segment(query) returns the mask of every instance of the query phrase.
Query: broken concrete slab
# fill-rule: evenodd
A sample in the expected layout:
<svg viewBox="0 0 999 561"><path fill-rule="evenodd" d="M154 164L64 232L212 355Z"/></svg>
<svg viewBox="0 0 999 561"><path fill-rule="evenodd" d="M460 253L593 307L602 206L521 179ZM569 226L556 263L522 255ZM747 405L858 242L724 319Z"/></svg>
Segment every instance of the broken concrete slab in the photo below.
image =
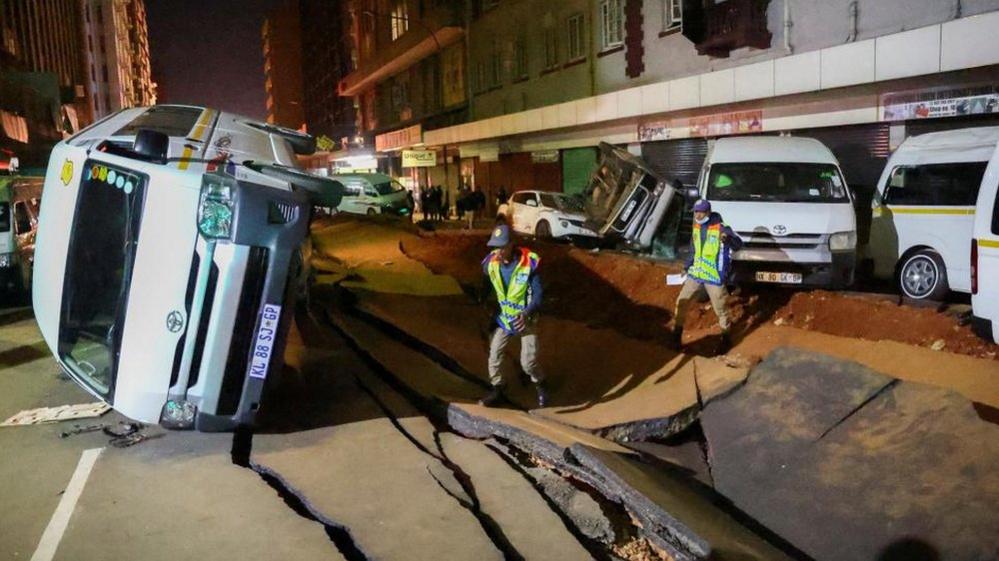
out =
<svg viewBox="0 0 999 561"><path fill-rule="evenodd" d="M995 558L999 550L999 470L999 427L980 419L969 401L953 391L907 382L894 383L870 394L886 378L859 365L827 357L818 360L800 351L784 350L755 369L742 389L708 405L702 416L716 488L739 508L816 559L841 560L874 559L904 539L916 539L943 559L975 561ZM788 406L780 396L794 395L799 406Z"/></svg>
<svg viewBox="0 0 999 561"><path fill-rule="evenodd" d="M741 457L743 453L751 455L760 442L767 441L771 446L768 455L776 465L786 463L784 459L795 455L799 446L816 440L872 397L892 383L892 379L855 364L842 361L823 355L782 348L775 351L753 370L746 385L728 397L708 404L701 416L701 423L709 444L709 458L716 482L724 481L733 472L743 472L746 466L736 462L716 463L716 454L728 454Z"/></svg>
<svg viewBox="0 0 999 561"><path fill-rule="evenodd" d="M509 467L503 459L480 442L470 440L451 434L442 434L441 438L442 448L448 458L460 466L462 470L470 479L482 512L490 516L500 527L513 548L526 559L575 561L590 558L589 554L565 527L559 517L524 477Z"/></svg>
<svg viewBox="0 0 999 561"><path fill-rule="evenodd" d="M700 443L695 441L688 441L673 445L669 445L656 442L629 442L626 447L648 455L660 461L665 462L673 469L708 486L713 486L709 467Z"/></svg>
<svg viewBox="0 0 999 561"><path fill-rule="evenodd" d="M690 561L709 558L721 561L779 560L790 561L789 556L759 535L751 531L713 503L713 498L701 494L673 474L653 467L629 456L576 444L569 452L581 465L602 480L602 486L615 499L621 501L638 520L646 537L658 548L663 550L677 561Z"/></svg>
<svg viewBox="0 0 999 561"><path fill-rule="evenodd" d="M890 341L871 341L837 336L790 327L763 326L750 333L733 348L731 355L762 358L778 347L792 346L860 363L873 370L894 378L927 384L954 390L970 400L999 408L999 384L994 383L999 376L999 361L983 359Z"/></svg>
<svg viewBox="0 0 999 561"><path fill-rule="evenodd" d="M480 526L474 515L440 487L428 469L439 461L420 450L404 437L388 419L376 419L350 424L285 435L256 435L250 462L276 476L319 516L345 526L362 552L371 558L386 560L435 560L444 555L451 559L502 559L501 553Z"/></svg>
<svg viewBox="0 0 999 561"><path fill-rule="evenodd" d="M436 275L421 263L406 256L399 248L399 244L414 235L392 228L373 228L360 222L340 221L335 220L312 228L311 238L316 256L320 261L324 271L349 275L357 279L344 281L345 285L388 293L427 296L436 296L461 294L461 288L451 276Z"/></svg>
<svg viewBox="0 0 999 561"><path fill-rule="evenodd" d="M500 454L506 457L507 461L519 468L562 514L570 520L576 531L587 539L607 545L615 544L618 536L621 532L619 527L620 521L612 521L594 497L578 488L565 478L548 468L539 466L523 453L515 449L491 439L486 444Z"/></svg>
<svg viewBox="0 0 999 561"><path fill-rule="evenodd" d="M274 559L344 559L326 534L322 525L295 515L274 491L254 471L234 465L230 459L231 436L193 433L173 433L126 450L105 449L95 465L56 554L56 559L79 561L114 559L172 560L180 558L269 560Z"/></svg>

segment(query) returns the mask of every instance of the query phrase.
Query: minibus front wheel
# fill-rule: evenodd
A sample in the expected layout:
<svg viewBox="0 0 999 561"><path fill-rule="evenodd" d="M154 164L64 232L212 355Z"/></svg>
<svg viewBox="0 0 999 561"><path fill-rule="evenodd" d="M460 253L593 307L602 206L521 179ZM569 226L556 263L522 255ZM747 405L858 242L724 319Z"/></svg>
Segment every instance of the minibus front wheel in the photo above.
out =
<svg viewBox="0 0 999 561"><path fill-rule="evenodd" d="M942 301L949 291L949 287L945 265L941 255L932 249L921 249L909 255L902 260L897 279L900 290L909 299Z"/></svg>

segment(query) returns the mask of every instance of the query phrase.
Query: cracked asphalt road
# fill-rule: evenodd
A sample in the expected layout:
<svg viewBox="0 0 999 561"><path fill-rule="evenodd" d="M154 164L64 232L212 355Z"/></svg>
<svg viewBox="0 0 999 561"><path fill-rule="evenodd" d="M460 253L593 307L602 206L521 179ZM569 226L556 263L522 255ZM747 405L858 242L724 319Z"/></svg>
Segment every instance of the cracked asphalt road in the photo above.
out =
<svg viewBox="0 0 999 561"><path fill-rule="evenodd" d="M58 545L54 558L70 560L141 559L341 559L345 560L494 559L611 559L541 492L541 488L499 443L471 440L439 429L399 393L377 376L334 332L306 322L304 331L293 330L287 353L289 365L262 414L260 430L251 435L180 433L146 429L154 438L127 449L108 448L107 437L97 433L58 438L72 423L0 429L0 541L0 559L30 559L35 551L84 450L102 448ZM91 398L60 374L45 348L31 318L23 313L0 324L0 417L43 405L90 402ZM112 423L122 420L113 411L98 421Z"/></svg>

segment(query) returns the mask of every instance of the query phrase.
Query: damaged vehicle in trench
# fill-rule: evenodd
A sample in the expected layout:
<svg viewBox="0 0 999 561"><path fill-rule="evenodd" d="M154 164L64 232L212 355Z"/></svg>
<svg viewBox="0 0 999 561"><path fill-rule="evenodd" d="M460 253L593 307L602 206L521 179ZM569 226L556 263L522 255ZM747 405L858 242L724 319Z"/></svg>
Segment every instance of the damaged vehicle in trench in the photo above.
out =
<svg viewBox="0 0 999 561"><path fill-rule="evenodd" d="M675 258L677 239L683 216L684 199L671 182L652 169L646 162L622 148L602 142L599 147L600 159L584 193L587 228L598 233L604 244L638 252L649 252L665 258Z"/></svg>
<svg viewBox="0 0 999 561"><path fill-rule="evenodd" d="M292 307L305 267L300 253L314 203L338 203L343 191L339 184L298 170L295 156L315 151L315 140L307 135L209 108L174 105L122 109L58 144L53 150L47 170L34 256L33 303L41 334L63 370L84 389L130 418L167 427L219 431L254 423L266 381L279 370Z"/></svg>

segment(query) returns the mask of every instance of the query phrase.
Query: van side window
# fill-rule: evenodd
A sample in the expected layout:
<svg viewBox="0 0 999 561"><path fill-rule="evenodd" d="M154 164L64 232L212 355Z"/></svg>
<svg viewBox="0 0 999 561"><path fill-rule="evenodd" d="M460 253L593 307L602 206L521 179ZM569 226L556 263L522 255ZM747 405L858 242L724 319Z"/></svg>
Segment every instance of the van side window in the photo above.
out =
<svg viewBox="0 0 999 561"><path fill-rule="evenodd" d="M349 182L344 182L344 196L351 197L357 197L361 195L362 191L362 186L359 182L355 181Z"/></svg>
<svg viewBox="0 0 999 561"><path fill-rule="evenodd" d="M31 218L29 214L25 203L20 201L15 204L14 208L15 222L15 229L17 235L25 234L31 230Z"/></svg>
<svg viewBox="0 0 999 561"><path fill-rule="evenodd" d="M993 209L991 229L993 234L999 235L999 194L997 194Z"/></svg>
<svg viewBox="0 0 999 561"><path fill-rule="evenodd" d="M915 166L901 166L894 169L885 188L885 201L890 205L939 206L974 206L985 170L988 162L965 162L961 163L933 164Z"/></svg>

